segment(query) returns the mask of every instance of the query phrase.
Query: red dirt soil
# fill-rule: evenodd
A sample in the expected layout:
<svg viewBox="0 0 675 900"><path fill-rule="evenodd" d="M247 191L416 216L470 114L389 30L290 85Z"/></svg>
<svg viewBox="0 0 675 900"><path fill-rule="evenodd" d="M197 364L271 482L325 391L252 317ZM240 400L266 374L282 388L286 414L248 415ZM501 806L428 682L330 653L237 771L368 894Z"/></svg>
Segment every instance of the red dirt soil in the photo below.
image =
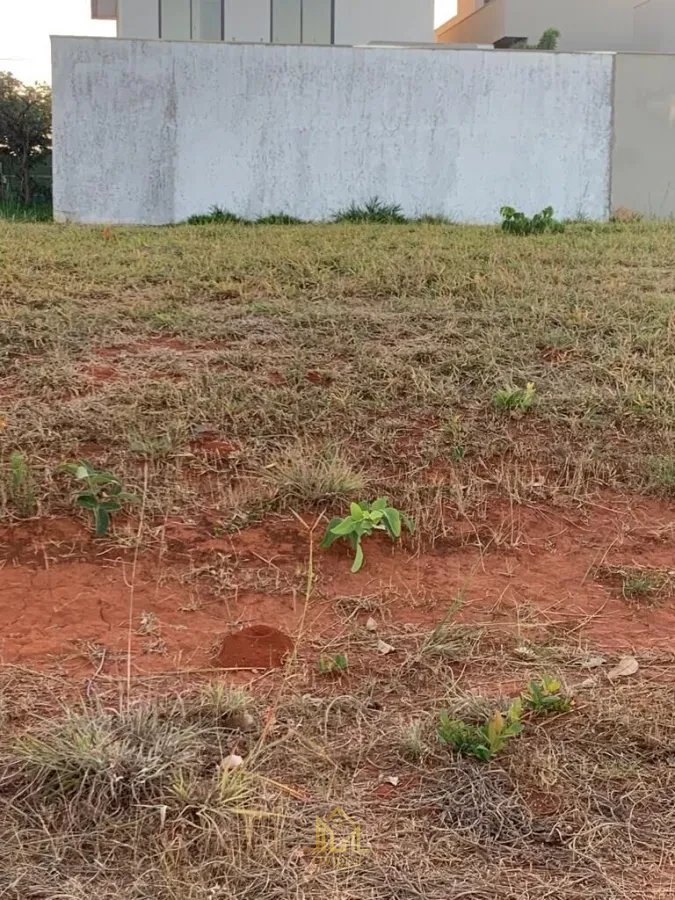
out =
<svg viewBox="0 0 675 900"><path fill-rule="evenodd" d="M217 660L217 664L222 668L239 667L243 668L247 667L265 669L280 667L293 649L294 643L292 639L277 629L266 625L254 625L228 635L223 639Z"/></svg>
<svg viewBox="0 0 675 900"><path fill-rule="evenodd" d="M266 666L277 657L264 648L263 657L247 655L255 646L237 647L239 626L273 626L283 632L285 652L301 632L300 657L312 661L329 641L346 641L355 622L375 616L383 636L395 629L428 630L442 619L454 597L461 593L465 602L456 620L493 627L513 637L536 637L534 623L559 632L561 638L614 653L647 649L671 653L675 648L675 598L665 596L654 608L627 603L618 586L595 578L594 569L600 564L649 566L669 571L675 567L675 507L669 503L608 496L580 510L492 506L488 521L456 523L451 540L429 552L414 553L412 545L394 547L387 539L370 539L365 546L366 563L359 575L351 575L348 548L335 545L326 553L317 550L324 522L314 531L314 583L307 610L304 602L309 535L294 518L270 519L264 526L219 539L212 536L213 512L194 525L171 523L161 549L142 555L132 587L132 566L128 550L93 540L86 525L71 519L51 519L0 528L0 662L65 673L121 675L125 672L130 600L133 604L131 644L133 675L219 667ZM226 568L229 576L223 583L202 572ZM395 665L398 654L391 654L386 663Z"/></svg>

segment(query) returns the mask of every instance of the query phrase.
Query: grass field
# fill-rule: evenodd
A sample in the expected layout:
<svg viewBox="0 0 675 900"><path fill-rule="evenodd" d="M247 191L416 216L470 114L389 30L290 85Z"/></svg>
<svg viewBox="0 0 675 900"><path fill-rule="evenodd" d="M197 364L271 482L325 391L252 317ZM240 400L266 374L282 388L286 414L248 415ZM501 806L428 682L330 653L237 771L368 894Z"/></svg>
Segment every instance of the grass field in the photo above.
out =
<svg viewBox="0 0 675 900"><path fill-rule="evenodd" d="M673 634L672 496L675 491L675 226L577 223L561 234L525 237L439 224L254 226L219 225L107 229L0 221L0 544L6 564L0 571L0 724L0 899L209 900L295 898L306 900L546 900L655 900L671 896L675 883ZM524 731L489 763L453 751L437 737L441 710L473 726L484 722L538 678L557 676L574 705L547 717L524 712ZM347 501L382 496L416 520L415 534L394 549L374 539L362 573L351 577L347 552L317 548L329 516L346 513ZM173 651L262 619L292 634L294 650L281 670L208 673ZM73 482L58 466L82 458L116 475L141 502L115 514L112 533L95 541L87 512L73 506ZM340 868L313 855L315 821L338 805L361 827L365 850ZM316 661L346 655L345 672L322 672ZM637 670L607 674L627 653ZM245 762L232 770L221 762L233 752Z"/></svg>
<svg viewBox="0 0 675 900"><path fill-rule="evenodd" d="M40 510L47 513L64 501L50 475L54 464L93 444L98 461L133 480L143 460L150 460L148 503L154 515L176 505L187 514L203 499L192 494L184 450L212 432L237 446L226 486L239 519L285 503L290 490L295 502L322 500L324 485L314 483L312 458L336 450L373 488L387 491L417 516L429 517L428 540L439 532L434 506L441 502L475 504L493 487L521 499L547 499L560 491L574 495L599 486L667 493L675 483L674 422L673 287L671 228L579 225L564 235L529 241L506 237L493 230L433 227L346 227L118 229L107 240L100 229L0 225L3 285L0 335L3 370L4 445L21 449L34 466ZM536 390L533 409L520 419L493 407L498 390L531 382ZM452 466L452 479L438 491L420 477L424 465Z"/></svg>

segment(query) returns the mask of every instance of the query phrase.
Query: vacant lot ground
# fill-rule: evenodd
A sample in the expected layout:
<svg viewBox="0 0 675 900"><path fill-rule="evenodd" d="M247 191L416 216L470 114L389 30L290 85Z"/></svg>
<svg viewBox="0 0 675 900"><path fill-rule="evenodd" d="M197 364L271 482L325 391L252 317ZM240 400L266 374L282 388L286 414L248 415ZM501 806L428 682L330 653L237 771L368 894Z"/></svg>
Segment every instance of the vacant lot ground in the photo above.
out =
<svg viewBox="0 0 675 900"><path fill-rule="evenodd" d="M299 900L484 900L488 898L646 900L672 896L675 885L675 693L673 674L675 630L675 274L672 226L579 223L560 235L520 238L489 229L434 225L214 226L155 229L106 229L0 223L0 899L213 900L292 898ZM543 717L525 697L524 728L490 763L457 753L438 737L441 714L478 726L544 676L557 677L565 702ZM394 544L380 536L364 540L365 566L353 576L348 548L317 546L330 518L382 494L416 521L415 533ZM80 459L116 475L139 502L124 504L107 535L95 539L90 510L75 505L76 482L61 466ZM361 827L361 853L316 855L315 823L338 806Z"/></svg>

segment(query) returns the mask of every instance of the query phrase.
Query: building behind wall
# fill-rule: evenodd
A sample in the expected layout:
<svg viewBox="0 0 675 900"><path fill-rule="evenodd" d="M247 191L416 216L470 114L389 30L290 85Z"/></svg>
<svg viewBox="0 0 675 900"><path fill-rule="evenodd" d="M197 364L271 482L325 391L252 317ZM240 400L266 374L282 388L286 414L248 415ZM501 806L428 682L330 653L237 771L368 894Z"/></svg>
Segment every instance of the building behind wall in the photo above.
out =
<svg viewBox="0 0 675 900"><path fill-rule="evenodd" d="M555 28L561 32L557 49L571 51L650 51L675 52L675 0L458 0L458 14L436 30L437 41L445 43L490 43L497 47L510 47L520 44L535 44L546 29Z"/></svg>
<svg viewBox="0 0 675 900"><path fill-rule="evenodd" d="M640 51L675 53L675 0L643 0L634 9L634 49Z"/></svg>
<svg viewBox="0 0 675 900"><path fill-rule="evenodd" d="M375 41L430 42L434 39L434 0L92 0L92 14L94 18L117 19L117 37L126 38L303 44L361 44Z"/></svg>

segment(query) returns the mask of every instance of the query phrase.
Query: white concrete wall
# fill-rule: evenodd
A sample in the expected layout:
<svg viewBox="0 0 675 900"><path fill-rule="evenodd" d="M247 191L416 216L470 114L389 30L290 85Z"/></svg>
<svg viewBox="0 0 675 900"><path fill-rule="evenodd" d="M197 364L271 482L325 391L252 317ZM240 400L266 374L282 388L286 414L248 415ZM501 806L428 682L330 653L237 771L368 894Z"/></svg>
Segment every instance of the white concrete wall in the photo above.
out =
<svg viewBox="0 0 675 900"><path fill-rule="evenodd" d="M186 46L169 42L104 39L52 38L53 92L53 184L55 219L87 222L117 222L159 224L174 221L177 88L170 48Z"/></svg>
<svg viewBox="0 0 675 900"><path fill-rule="evenodd" d="M54 199L57 218L86 222L158 223L182 220L215 204L247 218L283 212L305 219L322 219L353 202L361 203L374 196L400 204L408 215L442 214L463 222L496 222L501 204L511 204L531 213L551 204L559 215L602 219L608 215L612 56L461 50L445 51L153 42L87 38L54 38Z"/></svg>

